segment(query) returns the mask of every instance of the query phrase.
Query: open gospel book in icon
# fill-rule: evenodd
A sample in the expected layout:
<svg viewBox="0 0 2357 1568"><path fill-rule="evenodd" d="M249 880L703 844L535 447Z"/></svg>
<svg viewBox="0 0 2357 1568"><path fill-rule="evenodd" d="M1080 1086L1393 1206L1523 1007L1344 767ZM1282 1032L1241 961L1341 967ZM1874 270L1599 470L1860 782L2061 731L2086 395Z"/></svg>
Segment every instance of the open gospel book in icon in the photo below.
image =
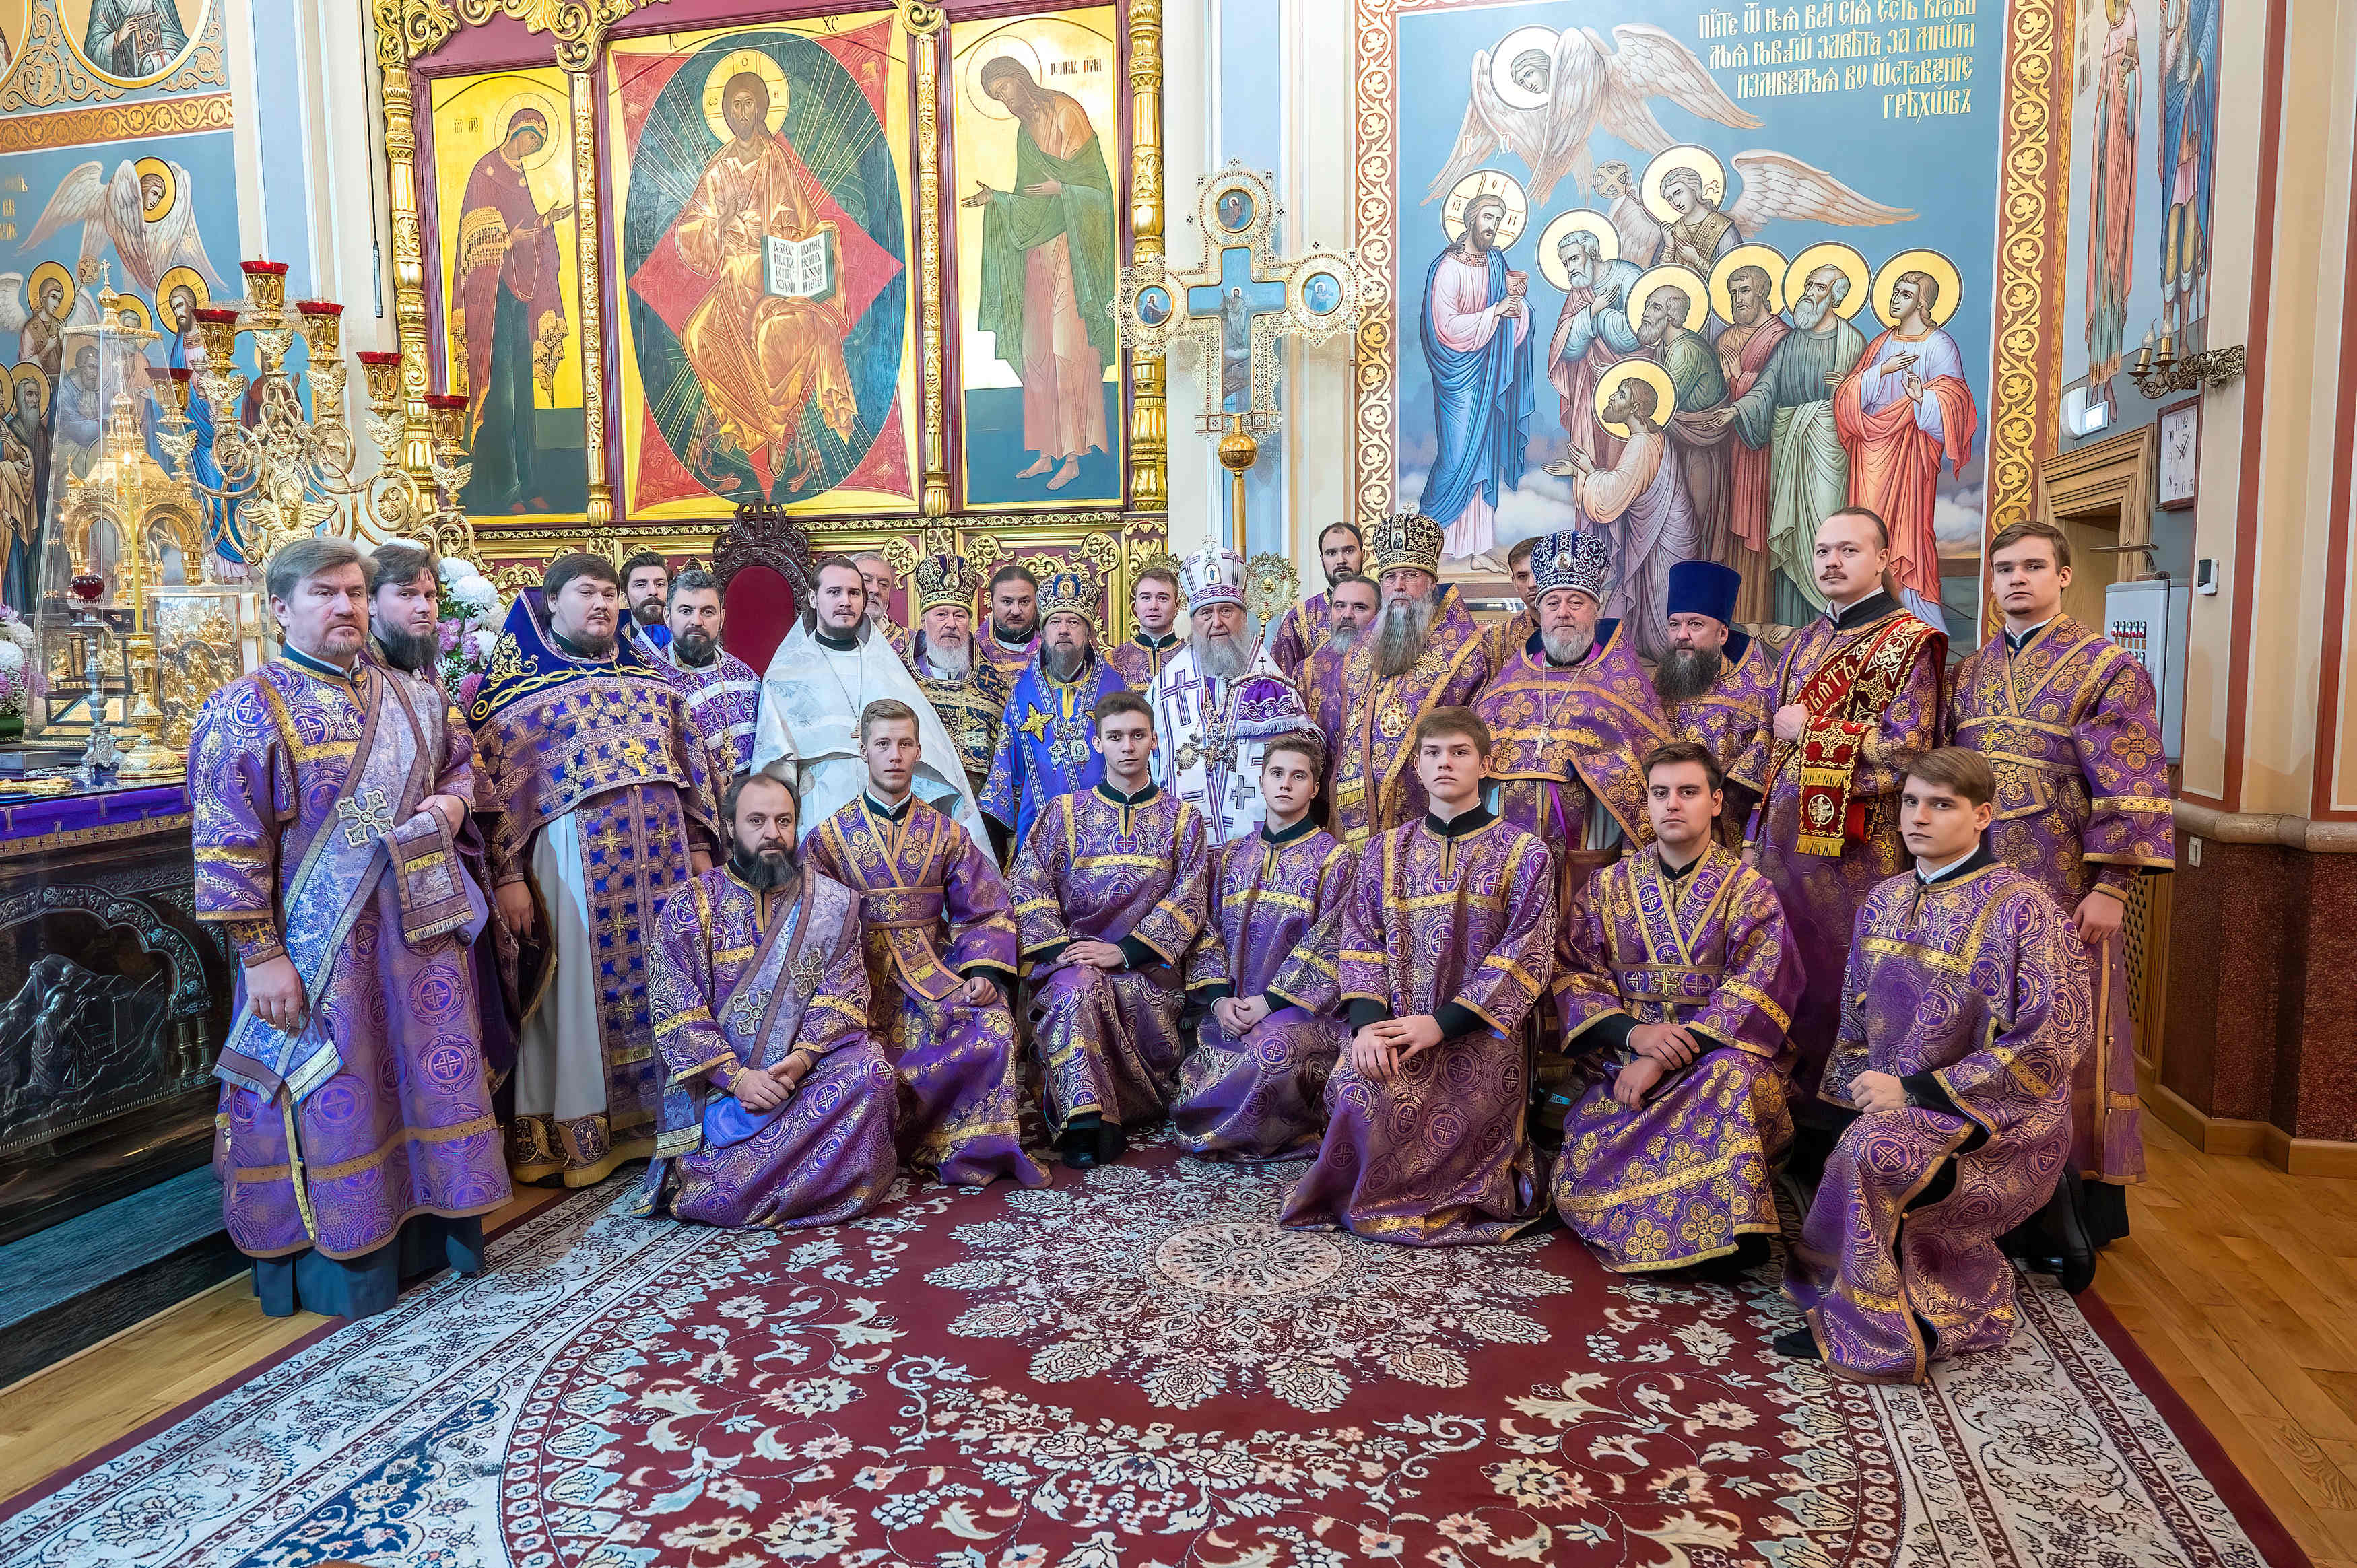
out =
<svg viewBox="0 0 2357 1568"><path fill-rule="evenodd" d="M836 264L833 245L834 235L832 226L823 226L802 239L764 236L765 293L774 297L823 299L835 292Z"/></svg>

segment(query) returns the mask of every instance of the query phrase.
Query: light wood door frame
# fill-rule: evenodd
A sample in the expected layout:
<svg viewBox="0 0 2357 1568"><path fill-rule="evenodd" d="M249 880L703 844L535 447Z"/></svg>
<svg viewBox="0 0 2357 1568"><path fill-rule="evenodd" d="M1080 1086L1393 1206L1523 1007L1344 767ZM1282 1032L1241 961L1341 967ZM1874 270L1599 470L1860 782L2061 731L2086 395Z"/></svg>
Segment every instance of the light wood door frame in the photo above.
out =
<svg viewBox="0 0 2357 1568"><path fill-rule="evenodd" d="M2040 463L2036 482L2036 517L2057 527L2064 521L2100 516L2115 517L2119 536L2121 569L2103 578L2105 582L2140 580L2154 575L2147 547L2151 544L2158 452L2157 427L2150 423L2103 441L2081 446Z"/></svg>

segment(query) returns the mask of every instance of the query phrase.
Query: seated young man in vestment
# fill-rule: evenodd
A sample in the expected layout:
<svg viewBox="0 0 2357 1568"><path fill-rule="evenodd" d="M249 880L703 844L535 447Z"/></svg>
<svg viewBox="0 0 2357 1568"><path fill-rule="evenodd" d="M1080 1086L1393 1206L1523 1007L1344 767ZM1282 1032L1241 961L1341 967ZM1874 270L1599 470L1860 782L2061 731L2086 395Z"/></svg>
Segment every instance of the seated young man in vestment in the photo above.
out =
<svg viewBox="0 0 2357 1568"><path fill-rule="evenodd" d="M2045 1205L2069 1154L2072 1070L2086 1041L2087 978L2062 914L2033 878L1996 862L1983 843L1997 783L1989 764L1973 751L1943 746L1910 763L1900 790L1900 823L1915 868L1877 885L1860 908L1850 950L1840 1024L1819 1096L1853 1115L1839 1136L1787 1267L1785 1292L1803 1311L1806 1324L1774 1341L1782 1354L1824 1359L1846 1378L1870 1382L1922 1381L1930 1361L2005 1344L2018 1318L2013 1270L1997 1240Z"/></svg>
<svg viewBox="0 0 2357 1568"><path fill-rule="evenodd" d="M1496 818L1480 801L1493 736L1470 709L1456 705L1426 714L1412 737L1425 814L1375 837L1362 847L1343 915L1338 978L1352 1032L1345 1060L1328 1082L1329 1122L1316 1162L1295 1187L1282 1216L1288 1227L1337 1225L1367 1238L1425 1246L1506 1240L1536 1225L1546 1213L1526 1120L1530 1077L1522 1025L1548 986L1557 934L1553 863L1542 841Z"/></svg>
<svg viewBox="0 0 2357 1568"><path fill-rule="evenodd" d="M795 850L799 803L790 784L757 771L734 781L721 805L729 858L673 893L659 919L649 983L665 1085L655 1157L641 1187L637 1210L726 1227L797 1229L837 1224L865 1212L883 1197L896 1176L897 1075L867 1034L868 997L857 894L804 864Z"/></svg>
<svg viewBox="0 0 2357 1568"><path fill-rule="evenodd" d="M902 1083L901 1149L915 1168L951 1186L982 1186L1003 1175L1028 1186L1044 1185L1048 1175L1021 1147L1018 1113L1020 1060L1009 1002L1017 961L1016 930L1007 887L990 854L953 818L913 794L914 771L921 751L918 714L895 698L869 702L860 717L860 738L870 778L866 790L813 828L802 845L805 865L860 893L869 1001L868 1034L896 1065Z"/></svg>
<svg viewBox="0 0 2357 1568"><path fill-rule="evenodd" d="M1181 1069L1178 1097L1171 1113L1182 1145L1191 1154L1214 1159L1266 1160L1302 1157L1315 1152L1326 1126L1322 1092L1343 1044L1338 971L1341 913L1351 888L1356 857L1308 817L1324 768L1324 748L1316 733L1303 729L1268 741L1258 777L1265 820L1252 834L1226 843L1217 852L1211 920L1188 962L1189 992L1211 1009Z"/></svg>
<svg viewBox="0 0 2357 1568"><path fill-rule="evenodd" d="M1566 1050L1591 1066L1592 1079L1567 1118L1552 1189L1558 1213L1620 1273L1699 1267L1710 1277L1730 1281L1768 1260L1778 1222L1771 1172L1793 1136L1786 1085L1793 1053L1786 1034L1803 980L1800 961L1772 886L1717 836L1725 785L1716 756L1698 742L1680 741L1656 746L1643 759L1652 844L1594 873L1559 953L1554 989L1565 1020Z"/></svg>
<svg viewBox="0 0 2357 1568"><path fill-rule="evenodd" d="M1115 1159L1126 1145L1123 1127L1159 1119L1169 1103L1182 1050L1178 1026L1183 1005L1182 965L1204 924L1212 859L1201 812L1159 789L1151 777L1156 731L1146 698L1124 688L1102 697L1092 711L1104 776L1092 789L1048 800L1018 854L1011 884L1025 975L1032 986L1028 1021L1045 1066L1048 1118L1065 1164L1082 1168Z"/></svg>

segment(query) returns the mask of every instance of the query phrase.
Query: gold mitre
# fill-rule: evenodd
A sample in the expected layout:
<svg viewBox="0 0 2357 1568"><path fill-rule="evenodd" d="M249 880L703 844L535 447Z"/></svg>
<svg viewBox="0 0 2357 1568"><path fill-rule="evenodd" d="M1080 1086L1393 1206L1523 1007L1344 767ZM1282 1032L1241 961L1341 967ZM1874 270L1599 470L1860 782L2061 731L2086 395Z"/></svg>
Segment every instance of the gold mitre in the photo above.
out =
<svg viewBox="0 0 2357 1568"><path fill-rule="evenodd" d="M1412 568L1437 577L1443 552L1444 532L1435 521L1418 512L1407 511L1387 515L1369 532L1368 542L1371 575L1377 575L1396 568Z"/></svg>
<svg viewBox="0 0 2357 1568"><path fill-rule="evenodd" d="M957 606L972 610L978 596L979 579L962 557L947 553L938 553L920 558L914 572L918 614L941 606Z"/></svg>

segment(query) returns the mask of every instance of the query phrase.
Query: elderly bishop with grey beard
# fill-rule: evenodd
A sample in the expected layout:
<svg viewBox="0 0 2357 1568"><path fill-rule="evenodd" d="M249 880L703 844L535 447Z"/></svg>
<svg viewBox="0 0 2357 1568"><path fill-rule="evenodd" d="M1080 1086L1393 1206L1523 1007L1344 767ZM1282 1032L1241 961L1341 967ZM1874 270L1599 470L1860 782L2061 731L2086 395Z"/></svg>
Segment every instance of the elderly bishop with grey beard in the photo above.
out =
<svg viewBox="0 0 2357 1568"><path fill-rule="evenodd" d="M972 790L980 800L998 746L1002 721L1011 687L992 661L978 655L974 608L980 579L960 556L937 553L920 561L913 575L919 628L909 649L908 661L919 687L956 748Z"/></svg>
<svg viewBox="0 0 2357 1568"><path fill-rule="evenodd" d="M1574 529L1545 536L1530 557L1538 627L1491 677L1474 706L1493 736L1487 774L1497 789L1496 814L1554 847L1560 908L1570 911L1585 892L1590 873L1652 840L1641 758L1671 736L1625 622L1598 618L1610 575L1610 555L1600 535Z"/></svg>
<svg viewBox="0 0 2357 1568"><path fill-rule="evenodd" d="M1490 674L1480 628L1458 588L1438 579L1444 536L1438 523L1418 512L1391 515L1372 532L1369 563L1383 592L1383 606L1372 630L1361 636L1343 666L1342 723L1329 737L1336 755L1331 821L1337 839L1351 846L1424 814L1426 794L1414 768L1411 736L1420 717L1439 708L1469 705Z"/></svg>
<svg viewBox="0 0 2357 1568"><path fill-rule="evenodd" d="M1307 728L1310 723L1298 691L1252 635L1243 588L1245 560L1231 548L1208 544L1189 554L1178 570L1192 622L1190 638L1163 667L1147 693L1161 743L1155 757L1157 782L1203 814L1210 841L1217 845L1251 835L1260 828L1266 813L1258 783L1266 744L1274 737Z"/></svg>
<svg viewBox="0 0 2357 1568"><path fill-rule="evenodd" d="M1668 628L1671 642L1655 670L1654 685L1676 737L1704 746L1724 771L1733 767L1766 726L1777 674L1773 650L1733 624L1743 578L1733 567L1700 560L1676 563L1669 575ZM1718 824L1719 837L1731 847L1739 847L1754 799L1749 789L1729 779Z"/></svg>

